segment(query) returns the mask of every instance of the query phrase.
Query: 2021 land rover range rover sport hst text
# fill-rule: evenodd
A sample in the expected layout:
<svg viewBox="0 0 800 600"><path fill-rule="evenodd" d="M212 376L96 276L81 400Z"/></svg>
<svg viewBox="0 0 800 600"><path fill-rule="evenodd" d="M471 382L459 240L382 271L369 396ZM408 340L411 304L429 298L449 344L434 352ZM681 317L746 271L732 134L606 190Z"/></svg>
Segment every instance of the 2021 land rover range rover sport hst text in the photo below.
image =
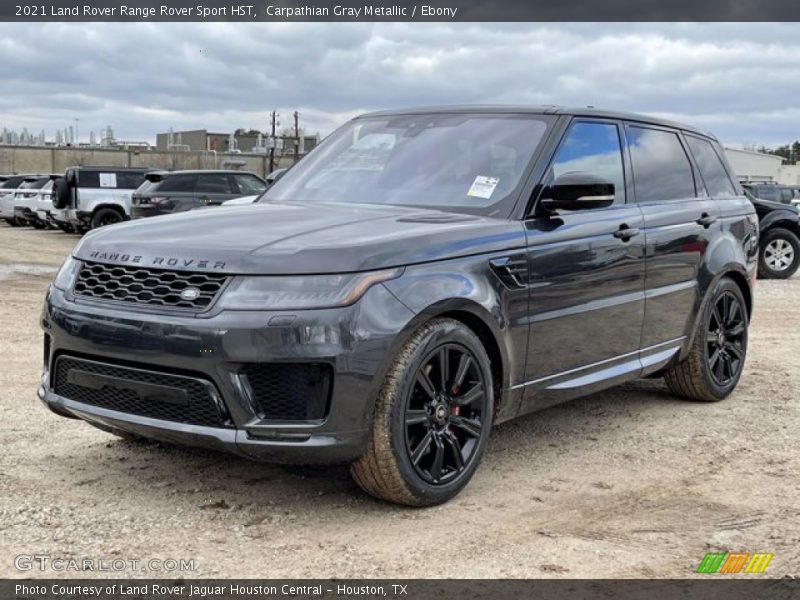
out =
<svg viewBox="0 0 800 600"><path fill-rule="evenodd" d="M347 122L275 183L256 204L216 211L201 211L123 224L91 232L77 245L48 290L41 322L45 333L44 372L38 397L57 414L81 419L110 432L222 449L269 462L350 463L353 477L366 492L394 502L420 506L444 502L458 493L475 473L494 424L636 378L662 375L673 393L693 400L720 401L735 388L744 365L758 249L758 228L754 208L741 193L716 139L690 127L634 115L584 109L493 107L452 107L372 113Z"/></svg>

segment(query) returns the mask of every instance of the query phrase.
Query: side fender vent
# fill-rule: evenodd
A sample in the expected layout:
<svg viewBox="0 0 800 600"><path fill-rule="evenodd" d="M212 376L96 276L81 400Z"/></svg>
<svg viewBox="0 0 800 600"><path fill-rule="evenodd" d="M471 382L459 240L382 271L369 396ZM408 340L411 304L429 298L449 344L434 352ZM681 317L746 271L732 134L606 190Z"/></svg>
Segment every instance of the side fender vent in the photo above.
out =
<svg viewBox="0 0 800 600"><path fill-rule="evenodd" d="M526 254L517 254L509 256L490 260L490 265L492 269L502 282L510 289L517 289L526 288L528 281L528 263Z"/></svg>

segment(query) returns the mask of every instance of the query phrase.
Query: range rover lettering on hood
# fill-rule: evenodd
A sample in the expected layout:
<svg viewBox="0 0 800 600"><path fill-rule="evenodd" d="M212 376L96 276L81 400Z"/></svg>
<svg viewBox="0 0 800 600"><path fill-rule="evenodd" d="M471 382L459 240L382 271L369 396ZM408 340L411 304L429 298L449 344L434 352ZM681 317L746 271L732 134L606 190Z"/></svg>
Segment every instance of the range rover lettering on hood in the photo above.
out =
<svg viewBox="0 0 800 600"><path fill-rule="evenodd" d="M100 262L106 262L132 264L161 267L171 267L194 268L204 270L220 270L225 269L226 263L223 261L217 261L202 259L157 256L150 259L146 259L141 255L137 255L114 252L107 252L98 250L94 250L88 254L88 260L92 260Z"/></svg>
<svg viewBox="0 0 800 600"><path fill-rule="evenodd" d="M301 275L362 272L526 247L525 229L520 221L444 212L416 207L316 202L311 206L300 203L270 203L266 202L226 209L208 209L132 221L94 230L85 236L74 250L74 257L80 260L137 265L145 267L245 275Z"/></svg>

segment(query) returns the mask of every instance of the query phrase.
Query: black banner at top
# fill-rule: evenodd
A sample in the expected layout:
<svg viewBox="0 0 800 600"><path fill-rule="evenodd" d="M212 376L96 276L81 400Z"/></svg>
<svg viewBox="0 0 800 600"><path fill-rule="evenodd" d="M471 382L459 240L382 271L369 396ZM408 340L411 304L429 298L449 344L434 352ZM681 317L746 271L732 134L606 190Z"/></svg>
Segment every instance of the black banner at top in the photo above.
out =
<svg viewBox="0 0 800 600"><path fill-rule="evenodd" d="M427 0L423 1L385 0L344 0L327 2L318 0L40 0L4 0L0 5L0 20L34 22L56 21L135 22L157 21L174 22L314 22L331 21L354 22L424 21L433 22L555 22L602 21L606 22L701 21L800 21L800 2L796 0Z"/></svg>

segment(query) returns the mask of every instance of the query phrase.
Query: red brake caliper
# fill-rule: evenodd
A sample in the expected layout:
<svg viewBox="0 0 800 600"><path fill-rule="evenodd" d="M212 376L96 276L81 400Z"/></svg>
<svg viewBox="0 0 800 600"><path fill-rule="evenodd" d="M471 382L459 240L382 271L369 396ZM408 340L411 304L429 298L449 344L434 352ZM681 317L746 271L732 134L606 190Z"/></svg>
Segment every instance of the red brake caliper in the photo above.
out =
<svg viewBox="0 0 800 600"><path fill-rule="evenodd" d="M450 416L456 416L460 415L460 407L455 405L450 407ZM456 396L460 391L459 386L453 385L450 391L452 396ZM452 435L456 434L452 425L451 424L448 428L448 432Z"/></svg>

